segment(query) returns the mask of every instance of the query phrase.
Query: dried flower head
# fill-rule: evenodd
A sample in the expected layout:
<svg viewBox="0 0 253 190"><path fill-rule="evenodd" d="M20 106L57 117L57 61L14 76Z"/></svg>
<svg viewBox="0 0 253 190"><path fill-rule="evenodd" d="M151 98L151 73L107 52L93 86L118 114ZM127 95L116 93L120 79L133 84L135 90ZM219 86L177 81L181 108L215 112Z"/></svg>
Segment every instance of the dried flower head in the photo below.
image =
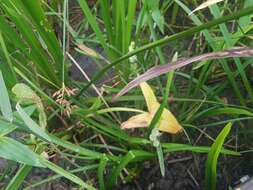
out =
<svg viewBox="0 0 253 190"><path fill-rule="evenodd" d="M52 96L54 99L55 97L56 102L62 106L64 108L61 110L61 114L64 115L68 115L66 116L70 117L70 115L75 106L76 105L72 105L72 104L68 99L67 101L66 97L70 97L75 95L77 90L76 88L72 89L71 89L67 87L63 84L62 88L55 92Z"/></svg>

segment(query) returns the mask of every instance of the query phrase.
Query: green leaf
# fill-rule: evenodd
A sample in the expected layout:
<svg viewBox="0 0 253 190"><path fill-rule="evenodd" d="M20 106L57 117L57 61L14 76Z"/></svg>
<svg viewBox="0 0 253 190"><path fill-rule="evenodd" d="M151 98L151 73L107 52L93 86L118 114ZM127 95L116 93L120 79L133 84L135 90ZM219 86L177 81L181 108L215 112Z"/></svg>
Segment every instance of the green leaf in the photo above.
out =
<svg viewBox="0 0 253 190"><path fill-rule="evenodd" d="M28 165L39 167L44 167L40 162L39 158L38 158L37 154L36 154L26 146L22 144L19 142L7 137L1 137L0 140L0 157L10 160L11 160Z"/></svg>
<svg viewBox="0 0 253 190"><path fill-rule="evenodd" d="M214 143L211 147L211 149L209 153L208 152L208 157L206 162L205 177L205 181L206 189L211 190L215 190L216 188L216 170L218 158L221 152L223 143L224 143L225 139L229 133L231 129L232 125L232 123L228 123L221 132L216 139Z"/></svg>
<svg viewBox="0 0 253 190"><path fill-rule="evenodd" d="M14 120L13 119L11 106L10 101L8 94L7 88L6 88L2 73L0 70L0 109L5 119L6 119L10 121Z"/></svg>
<svg viewBox="0 0 253 190"><path fill-rule="evenodd" d="M18 102L16 106L17 111L22 119L23 119L24 122L29 129L30 130L36 135L40 137L49 142L51 142L51 139L50 138L44 130L44 129L41 128L37 123L33 121L30 117L19 104Z"/></svg>

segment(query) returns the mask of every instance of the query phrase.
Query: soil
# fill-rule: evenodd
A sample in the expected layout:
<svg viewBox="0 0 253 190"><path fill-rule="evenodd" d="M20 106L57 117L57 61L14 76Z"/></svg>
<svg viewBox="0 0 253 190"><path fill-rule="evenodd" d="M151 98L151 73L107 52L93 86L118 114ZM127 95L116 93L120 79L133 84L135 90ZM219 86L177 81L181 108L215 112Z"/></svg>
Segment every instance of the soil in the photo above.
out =
<svg viewBox="0 0 253 190"><path fill-rule="evenodd" d="M167 156L165 166L165 176L161 177L159 166L156 160L144 162L141 172L129 182L119 184L115 188L115 190L191 190L204 190L204 178L206 154L178 153L174 153ZM217 171L217 190L223 190L228 189L229 186L233 187L237 185L240 178L246 175L253 176L253 158L251 154L245 154L244 156L238 157L229 157L221 156L219 160L219 165ZM31 190L67 190L71 189L71 184L66 180L62 178L62 179L47 183L35 188ZM27 178L25 184L33 184L54 174L46 169L42 170L34 167L33 169ZM12 163L12 171L7 174L12 174L6 176L6 182L10 181L11 177L18 170L17 165ZM2 173L7 166L7 162L0 158L0 172ZM0 184L0 188L5 186Z"/></svg>
<svg viewBox="0 0 253 190"><path fill-rule="evenodd" d="M201 190L205 189L204 179L205 173L205 167L206 155L200 154L179 153L174 155L169 156L166 165L166 172L164 177L161 176L159 166L157 162L153 163L147 163L147 166L143 170L138 177L134 178L134 182L129 183L121 184L117 187L117 190L134 190L132 189L141 190ZM227 157L221 156L221 159L219 159L219 165L217 171L217 190L225 190L230 188L228 187L235 187L240 179L242 177L246 175L253 176L253 158L249 155L239 157Z"/></svg>

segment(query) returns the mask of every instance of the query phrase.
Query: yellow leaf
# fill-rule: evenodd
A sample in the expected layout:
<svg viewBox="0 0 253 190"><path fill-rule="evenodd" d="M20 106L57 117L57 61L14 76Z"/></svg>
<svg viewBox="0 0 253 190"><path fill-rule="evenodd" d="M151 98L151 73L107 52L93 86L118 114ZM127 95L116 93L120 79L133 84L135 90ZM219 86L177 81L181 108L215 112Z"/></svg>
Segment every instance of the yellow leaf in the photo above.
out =
<svg viewBox="0 0 253 190"><path fill-rule="evenodd" d="M165 132L173 134L176 134L182 131L182 129L181 125L180 125L175 117L168 109L164 109L160 120L159 126L159 130Z"/></svg>
<svg viewBox="0 0 253 190"><path fill-rule="evenodd" d="M149 112L151 112L156 108L154 107L156 103L157 105L158 103L158 102L150 86L145 82L144 82L140 84L141 89L145 99L147 107Z"/></svg>
<svg viewBox="0 0 253 190"><path fill-rule="evenodd" d="M152 118L150 114L146 112L145 113L139 114L130 118L125 122L124 121L121 125L122 130L123 129L139 128L142 127L148 127L148 126L150 123Z"/></svg>
<svg viewBox="0 0 253 190"><path fill-rule="evenodd" d="M83 44L78 44L77 47L84 53L89 56L91 56L97 58L101 58L101 55L92 49L88 47Z"/></svg>
<svg viewBox="0 0 253 190"><path fill-rule="evenodd" d="M188 14L190 15L197 11L205 8L212 5L222 1L224 0L209 0L203 3L195 9L190 13Z"/></svg>
<svg viewBox="0 0 253 190"><path fill-rule="evenodd" d="M140 84L148 109L148 112L143 113L132 117L125 122L122 123L121 127L122 129L126 129L144 127L148 127L150 124L154 116L158 109L159 109L160 105L155 96L150 86L145 82L144 82ZM161 116L158 126L159 130L165 132L173 134L175 134L183 130L182 129L182 128L175 117L168 109L164 109Z"/></svg>

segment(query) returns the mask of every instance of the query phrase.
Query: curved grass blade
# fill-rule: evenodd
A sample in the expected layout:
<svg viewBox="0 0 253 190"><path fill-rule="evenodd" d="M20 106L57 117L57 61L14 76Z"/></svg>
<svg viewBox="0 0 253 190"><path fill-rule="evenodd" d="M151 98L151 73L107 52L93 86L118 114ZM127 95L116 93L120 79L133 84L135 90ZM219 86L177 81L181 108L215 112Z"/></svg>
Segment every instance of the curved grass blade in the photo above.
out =
<svg viewBox="0 0 253 190"><path fill-rule="evenodd" d="M205 181L206 189L211 190L215 190L216 188L216 173L217 161L221 151L223 143L224 143L225 139L229 133L231 129L232 123L228 123L221 132L216 139L214 143L211 148L210 152L208 153L208 157L206 163L205 177Z"/></svg>
<svg viewBox="0 0 253 190"><path fill-rule="evenodd" d="M234 47L234 48L223 51L218 52L208 53L197 56L187 59L177 61L172 64L170 63L163 65L154 66L143 74L139 76L126 85L114 98L115 99L120 96L121 96L133 88L137 86L141 83L145 81L149 80L166 73L185 66L190 64L194 62L208 60L213 59L217 59L233 57L249 57L253 56L253 49L252 49L245 47Z"/></svg>
<svg viewBox="0 0 253 190"><path fill-rule="evenodd" d="M224 87L220 87L218 88L220 89L215 92L211 92L215 94L222 89L224 89L227 84L230 83L237 97L242 105L245 105L245 100L238 85L237 84L236 77L234 77L233 73L227 62L228 61L221 59L223 60L219 60L219 64L220 63L228 78L228 79L222 86ZM221 46L222 42L221 43L217 43L217 39L211 34L209 30L205 30L204 29L203 34L206 40L214 52L215 51L219 51L224 48ZM194 90L193 96L196 95L203 86L206 81L206 73L209 69L209 64L207 63L201 70L200 78L199 79L197 85ZM176 3L188 14L191 12L189 8L179 0L175 0ZM190 17L193 22L197 25L201 25L202 21L194 14L193 13ZM235 43L229 47L233 47L236 43L239 38L232 43Z"/></svg>

